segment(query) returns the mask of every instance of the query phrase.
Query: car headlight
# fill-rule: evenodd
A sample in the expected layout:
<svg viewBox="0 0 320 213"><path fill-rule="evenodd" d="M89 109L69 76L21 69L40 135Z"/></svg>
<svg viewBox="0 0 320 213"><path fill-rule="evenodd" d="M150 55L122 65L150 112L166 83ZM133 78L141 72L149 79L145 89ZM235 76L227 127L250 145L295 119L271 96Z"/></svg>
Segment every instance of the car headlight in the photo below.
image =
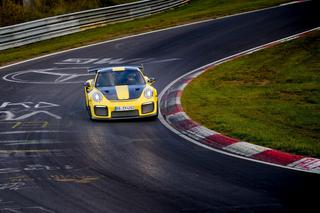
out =
<svg viewBox="0 0 320 213"><path fill-rule="evenodd" d="M94 92L92 95L92 99L96 102L100 102L102 99L102 94L98 92Z"/></svg>
<svg viewBox="0 0 320 213"><path fill-rule="evenodd" d="M153 96L153 90L149 88L147 88L144 92L144 97L148 99L152 98Z"/></svg>

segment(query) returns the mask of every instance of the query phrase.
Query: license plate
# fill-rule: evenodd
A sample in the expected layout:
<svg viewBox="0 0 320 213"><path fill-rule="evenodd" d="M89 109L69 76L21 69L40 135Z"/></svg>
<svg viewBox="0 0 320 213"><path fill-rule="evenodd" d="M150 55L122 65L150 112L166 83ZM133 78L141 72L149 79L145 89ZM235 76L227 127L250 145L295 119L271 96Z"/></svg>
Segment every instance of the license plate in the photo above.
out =
<svg viewBox="0 0 320 213"><path fill-rule="evenodd" d="M130 111L135 109L134 106L123 106L119 107L115 107L115 111Z"/></svg>

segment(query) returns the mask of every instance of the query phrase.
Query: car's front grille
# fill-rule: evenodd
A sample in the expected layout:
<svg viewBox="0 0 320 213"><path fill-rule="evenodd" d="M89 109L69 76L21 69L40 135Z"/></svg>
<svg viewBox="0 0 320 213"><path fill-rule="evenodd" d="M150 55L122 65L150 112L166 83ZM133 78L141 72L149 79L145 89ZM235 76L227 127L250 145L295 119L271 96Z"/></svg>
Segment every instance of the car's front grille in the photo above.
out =
<svg viewBox="0 0 320 213"><path fill-rule="evenodd" d="M142 112L143 114L150 113L154 111L154 103L148 103L150 104L146 104L142 105Z"/></svg>
<svg viewBox="0 0 320 213"><path fill-rule="evenodd" d="M108 108L106 107L98 107L96 106L94 107L95 115L100 116L108 116Z"/></svg>
<svg viewBox="0 0 320 213"><path fill-rule="evenodd" d="M130 111L115 111L111 112L111 117L114 118L120 118L131 117L135 117L139 116L139 111L137 110L132 110Z"/></svg>

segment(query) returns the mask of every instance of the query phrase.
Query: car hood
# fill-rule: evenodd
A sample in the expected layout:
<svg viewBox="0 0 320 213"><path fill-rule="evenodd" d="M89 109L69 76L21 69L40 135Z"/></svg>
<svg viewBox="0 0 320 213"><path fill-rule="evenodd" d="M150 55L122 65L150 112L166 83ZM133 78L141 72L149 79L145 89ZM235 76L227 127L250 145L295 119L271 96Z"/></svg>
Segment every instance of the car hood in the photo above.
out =
<svg viewBox="0 0 320 213"><path fill-rule="evenodd" d="M108 100L123 100L136 99L140 97L146 85L123 85L119 86L115 86L96 88L99 89Z"/></svg>

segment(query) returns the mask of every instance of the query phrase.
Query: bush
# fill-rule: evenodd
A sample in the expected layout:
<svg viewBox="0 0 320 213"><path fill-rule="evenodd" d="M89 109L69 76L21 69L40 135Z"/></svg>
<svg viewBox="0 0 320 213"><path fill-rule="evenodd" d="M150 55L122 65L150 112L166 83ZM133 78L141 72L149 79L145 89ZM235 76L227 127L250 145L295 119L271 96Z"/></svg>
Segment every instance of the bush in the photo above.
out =
<svg viewBox="0 0 320 213"><path fill-rule="evenodd" d="M20 5L15 3L10 0L3 0L0 8L0 22L1 26L11 25L11 24L15 23L19 23L24 21L24 8Z"/></svg>
<svg viewBox="0 0 320 213"><path fill-rule="evenodd" d="M68 13L108 6L124 3L131 2L135 0L54 0L56 1L48 0L31 0L31 4L23 7L19 1L5 0L0 0L0 27L11 25L42 18Z"/></svg>

